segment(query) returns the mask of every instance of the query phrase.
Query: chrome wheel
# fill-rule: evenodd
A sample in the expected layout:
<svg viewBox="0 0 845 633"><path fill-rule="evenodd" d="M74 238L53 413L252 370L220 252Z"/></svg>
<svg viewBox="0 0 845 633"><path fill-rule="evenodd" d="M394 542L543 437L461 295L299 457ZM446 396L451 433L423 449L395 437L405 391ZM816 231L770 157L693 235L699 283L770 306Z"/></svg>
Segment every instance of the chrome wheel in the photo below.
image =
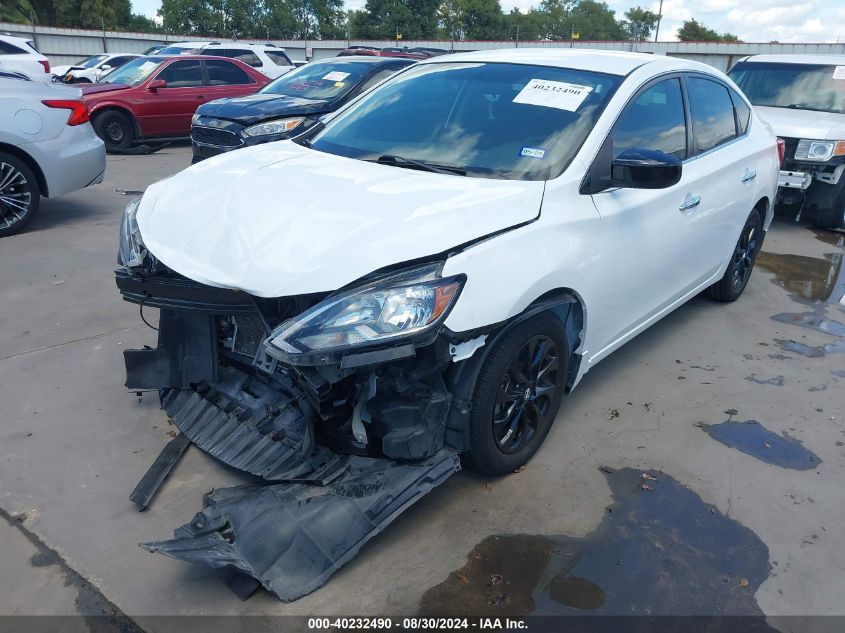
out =
<svg viewBox="0 0 845 633"><path fill-rule="evenodd" d="M0 162L0 229L11 230L13 226L23 221L30 211L32 200L31 187L25 175L15 166L6 162Z"/></svg>
<svg viewBox="0 0 845 633"><path fill-rule="evenodd" d="M748 279L752 270L758 247L758 239L757 241L758 228L757 223L749 221L744 228L743 233L735 249L732 262L731 277L734 288L738 289L744 286Z"/></svg>
<svg viewBox="0 0 845 633"><path fill-rule="evenodd" d="M501 452L511 454L518 452L530 442L548 415L552 414L558 383L560 362L558 348L549 336L539 335L531 338L520 347L508 366L497 394L493 412L492 429L495 443Z"/></svg>

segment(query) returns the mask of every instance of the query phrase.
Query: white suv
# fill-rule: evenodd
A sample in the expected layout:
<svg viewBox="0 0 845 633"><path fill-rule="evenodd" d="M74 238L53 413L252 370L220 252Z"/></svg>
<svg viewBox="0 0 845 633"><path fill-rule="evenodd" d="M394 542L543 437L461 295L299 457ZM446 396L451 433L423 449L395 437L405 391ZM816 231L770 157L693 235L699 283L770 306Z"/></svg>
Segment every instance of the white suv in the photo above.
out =
<svg viewBox="0 0 845 633"><path fill-rule="evenodd" d="M771 125L775 133L784 143L784 160L779 179L780 188L778 201L797 216L802 215L817 226L835 229L845 229L845 55L757 55L740 60L730 71L730 75L750 100L761 119Z"/></svg>
<svg viewBox="0 0 845 633"><path fill-rule="evenodd" d="M0 35L0 71L25 75L30 79L47 82L52 81L53 77L50 71L50 65L48 59L37 51L33 41L9 35Z"/></svg>
<svg viewBox="0 0 845 633"><path fill-rule="evenodd" d="M285 74L294 68L294 64L287 55L284 49L268 44L224 43L222 44L211 44L203 47L199 52L201 54L212 55L237 59L242 62L253 67L264 75L274 79Z"/></svg>

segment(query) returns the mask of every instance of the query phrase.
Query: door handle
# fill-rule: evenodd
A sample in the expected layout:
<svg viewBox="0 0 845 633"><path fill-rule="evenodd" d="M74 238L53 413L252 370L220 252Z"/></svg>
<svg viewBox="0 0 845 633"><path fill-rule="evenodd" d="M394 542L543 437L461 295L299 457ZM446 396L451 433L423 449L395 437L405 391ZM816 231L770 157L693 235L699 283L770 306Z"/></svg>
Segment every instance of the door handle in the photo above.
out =
<svg viewBox="0 0 845 633"><path fill-rule="evenodd" d="M741 180L744 183L749 182L755 179L757 174L755 170L746 169L746 170Z"/></svg>
<svg viewBox="0 0 845 633"><path fill-rule="evenodd" d="M701 201L700 196L696 195L688 195L684 200L679 206L679 211L686 211L693 208L698 206Z"/></svg>

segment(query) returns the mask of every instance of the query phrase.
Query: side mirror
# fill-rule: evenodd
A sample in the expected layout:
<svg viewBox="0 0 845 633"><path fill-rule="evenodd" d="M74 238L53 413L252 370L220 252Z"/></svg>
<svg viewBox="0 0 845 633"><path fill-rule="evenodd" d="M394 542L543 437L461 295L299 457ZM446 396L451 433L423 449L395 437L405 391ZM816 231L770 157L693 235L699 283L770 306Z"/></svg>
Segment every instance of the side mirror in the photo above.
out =
<svg viewBox="0 0 845 633"><path fill-rule="evenodd" d="M105 64L100 67L100 69L103 71L111 70L112 66L108 64Z"/></svg>
<svg viewBox="0 0 845 633"><path fill-rule="evenodd" d="M149 83L147 89L154 92L161 88L166 88L168 83L164 80L159 79L155 79Z"/></svg>
<svg viewBox="0 0 845 633"><path fill-rule="evenodd" d="M637 148L631 148L624 151L612 160L610 179L613 184L618 187L644 189L663 189L673 186L681 180L682 170L681 161L675 157L662 151Z"/></svg>

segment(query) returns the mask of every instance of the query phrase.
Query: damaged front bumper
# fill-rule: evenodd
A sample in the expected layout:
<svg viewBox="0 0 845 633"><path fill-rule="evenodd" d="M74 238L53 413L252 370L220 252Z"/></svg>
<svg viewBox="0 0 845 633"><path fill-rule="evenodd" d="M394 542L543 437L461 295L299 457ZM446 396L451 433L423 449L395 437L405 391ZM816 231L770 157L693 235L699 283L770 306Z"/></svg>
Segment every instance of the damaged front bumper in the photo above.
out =
<svg viewBox="0 0 845 633"><path fill-rule="evenodd" d="M256 477L256 483L206 494L204 510L189 524L176 530L175 540L144 544L146 548L183 560L230 568L253 579L284 601L294 600L324 584L328 577L409 506L460 468L459 454L464 447L463 430L457 420L468 411L463 399L453 408L453 352L468 349L443 330L421 348L407 343L338 355L332 363L291 365L267 353L267 342L274 328L326 298L322 294L267 300L236 291L204 286L166 270L121 269L116 271L117 285L126 301L160 309L158 347L125 351L126 385L131 390L159 390L162 407L185 438L219 460Z"/></svg>

